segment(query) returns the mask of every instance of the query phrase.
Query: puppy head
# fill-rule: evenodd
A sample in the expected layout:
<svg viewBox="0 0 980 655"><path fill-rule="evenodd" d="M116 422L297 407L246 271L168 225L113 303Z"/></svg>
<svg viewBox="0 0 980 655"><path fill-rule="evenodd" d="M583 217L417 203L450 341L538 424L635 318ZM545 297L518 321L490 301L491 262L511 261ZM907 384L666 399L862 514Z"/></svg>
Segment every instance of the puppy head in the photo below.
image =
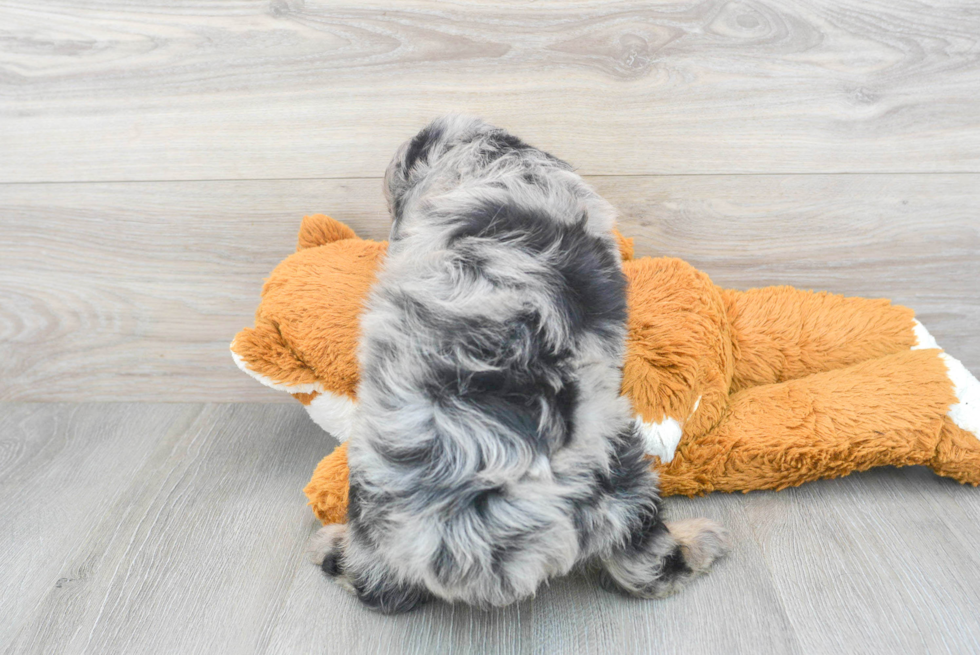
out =
<svg viewBox="0 0 980 655"><path fill-rule="evenodd" d="M434 120L413 138L401 145L386 171L384 188L392 221L390 243L396 250L412 216L430 216L433 208L425 202L461 188L476 201L485 202L490 189L509 198L523 198L524 202L553 203L553 187L563 184L566 197L591 198L595 195L572 170L569 164L526 143L517 137L478 118L459 115L449 115Z"/></svg>

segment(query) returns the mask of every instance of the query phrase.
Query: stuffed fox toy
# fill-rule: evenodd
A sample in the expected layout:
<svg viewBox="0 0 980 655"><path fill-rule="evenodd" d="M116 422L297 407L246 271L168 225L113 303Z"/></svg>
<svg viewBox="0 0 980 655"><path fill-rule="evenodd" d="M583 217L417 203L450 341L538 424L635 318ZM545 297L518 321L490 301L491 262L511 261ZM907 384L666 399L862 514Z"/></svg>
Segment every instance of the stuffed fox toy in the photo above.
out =
<svg viewBox="0 0 980 655"><path fill-rule="evenodd" d="M939 474L972 485L980 484L980 383L955 359L943 352L909 309L888 302L805 291L783 286L740 291L718 288L705 274L676 258L633 258L632 241L619 236L624 272L628 282L629 332L622 391L631 401L653 465L659 472L662 495L778 489L883 465L926 465ZM357 354L359 313L386 252L386 243L360 239L349 227L323 215L303 219L296 252L280 263L266 282L253 327L241 330L230 346L238 367L264 384L294 394L319 426L343 442L350 436L358 383ZM306 492L315 515L325 523L345 521L347 500L346 443L342 444L318 465Z"/></svg>

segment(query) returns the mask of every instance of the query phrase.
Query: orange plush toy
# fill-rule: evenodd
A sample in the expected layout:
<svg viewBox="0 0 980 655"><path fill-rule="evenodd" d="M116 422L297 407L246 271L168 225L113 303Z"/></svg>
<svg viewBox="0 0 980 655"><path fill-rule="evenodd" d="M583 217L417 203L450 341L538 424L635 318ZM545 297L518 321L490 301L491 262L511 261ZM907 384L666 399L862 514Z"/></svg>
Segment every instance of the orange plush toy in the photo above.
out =
<svg viewBox="0 0 980 655"><path fill-rule="evenodd" d="M653 466L659 470L663 495L784 488L819 478L835 477L881 465L927 465L937 473L974 486L980 483L980 383L957 361L942 351L909 309L888 302L776 287L740 291L720 289L703 273L674 258L632 258L632 241L620 237L629 301L629 340L622 391L631 399ZM343 442L348 438L356 400L358 319L387 244L360 239L347 225L317 214L303 219L297 252L283 261L267 279L253 328L242 329L230 346L240 368L266 385L290 392L302 402L315 422ZM325 523L345 521L347 498L346 443L321 461L305 491L316 516Z"/></svg>

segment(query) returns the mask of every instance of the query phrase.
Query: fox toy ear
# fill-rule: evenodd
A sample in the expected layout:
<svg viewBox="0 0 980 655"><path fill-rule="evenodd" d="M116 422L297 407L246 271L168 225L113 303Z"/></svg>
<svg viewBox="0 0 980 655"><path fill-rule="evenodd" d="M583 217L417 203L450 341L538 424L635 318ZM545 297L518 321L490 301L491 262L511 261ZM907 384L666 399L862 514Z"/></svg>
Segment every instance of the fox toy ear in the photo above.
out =
<svg viewBox="0 0 980 655"><path fill-rule="evenodd" d="M356 233L347 225L328 216L320 214L316 214L303 217L298 237L297 250L301 250L347 239L358 239Z"/></svg>

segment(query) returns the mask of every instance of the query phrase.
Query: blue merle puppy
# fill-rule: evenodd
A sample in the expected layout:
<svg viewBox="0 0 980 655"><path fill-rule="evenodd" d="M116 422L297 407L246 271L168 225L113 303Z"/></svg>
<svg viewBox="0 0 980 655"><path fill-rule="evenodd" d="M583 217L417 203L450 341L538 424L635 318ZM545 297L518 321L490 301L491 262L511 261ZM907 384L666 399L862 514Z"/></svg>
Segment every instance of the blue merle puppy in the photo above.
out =
<svg viewBox="0 0 980 655"><path fill-rule="evenodd" d="M324 571L352 590L368 607L387 613L405 612L431 597L483 606L504 605L533 595L541 583L586 562L598 562L604 586L642 598L659 598L676 591L727 551L728 536L720 526L703 519L664 523L655 474L650 470L628 401L620 392L627 315L625 281L613 233L615 211L574 173L569 165L478 119L453 116L436 120L400 148L387 171L385 185L393 221L387 259L363 315L359 360L362 373L349 453L350 479L349 524L324 526L312 540L311 552Z"/></svg>

